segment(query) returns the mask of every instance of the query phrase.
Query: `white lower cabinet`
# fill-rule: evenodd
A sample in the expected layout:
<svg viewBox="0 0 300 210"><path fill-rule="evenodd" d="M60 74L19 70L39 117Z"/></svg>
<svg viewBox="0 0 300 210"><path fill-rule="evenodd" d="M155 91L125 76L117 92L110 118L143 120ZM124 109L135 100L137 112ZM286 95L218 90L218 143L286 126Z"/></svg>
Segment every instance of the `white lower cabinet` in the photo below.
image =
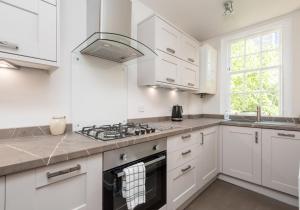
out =
<svg viewBox="0 0 300 210"><path fill-rule="evenodd" d="M54 210L102 210L102 154L85 158L74 160L34 170L12 175L6 176L6 210Z"/></svg>
<svg viewBox="0 0 300 210"><path fill-rule="evenodd" d="M0 210L4 210L5 208L5 179L4 177L0 177Z"/></svg>
<svg viewBox="0 0 300 210"><path fill-rule="evenodd" d="M298 196L298 182L300 155L300 132L296 132L276 130L263 130L262 133L263 140L262 147L263 154L262 159L262 184L267 187L280 191L293 195Z"/></svg>
<svg viewBox="0 0 300 210"><path fill-rule="evenodd" d="M198 163L197 173L198 179L197 177L198 187L199 189L208 183L214 178L216 177L219 171L218 168L218 133L219 127L213 127L200 131L201 138L200 145L200 151L199 155L197 159Z"/></svg>
<svg viewBox="0 0 300 210"><path fill-rule="evenodd" d="M262 155L261 140L261 129L258 129L245 127L223 126L223 173L227 175L241 179L250 182L257 184L261 184L261 159Z"/></svg>
<svg viewBox="0 0 300 210"><path fill-rule="evenodd" d="M167 206L168 210L174 210L176 209L192 196L196 191L197 185L197 166L195 158L194 160L190 161L168 173L167 184Z"/></svg>

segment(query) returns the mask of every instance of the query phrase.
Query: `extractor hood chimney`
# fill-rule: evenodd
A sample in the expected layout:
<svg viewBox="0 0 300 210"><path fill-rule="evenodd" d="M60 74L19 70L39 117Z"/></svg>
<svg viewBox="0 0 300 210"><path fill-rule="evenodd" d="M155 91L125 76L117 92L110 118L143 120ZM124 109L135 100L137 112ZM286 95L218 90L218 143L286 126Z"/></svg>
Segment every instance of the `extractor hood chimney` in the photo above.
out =
<svg viewBox="0 0 300 210"><path fill-rule="evenodd" d="M83 54L85 54L121 63L149 54L156 54L152 49L135 39L131 38L131 11L132 9L131 0L87 0L87 28L88 38L72 51L79 51Z"/></svg>

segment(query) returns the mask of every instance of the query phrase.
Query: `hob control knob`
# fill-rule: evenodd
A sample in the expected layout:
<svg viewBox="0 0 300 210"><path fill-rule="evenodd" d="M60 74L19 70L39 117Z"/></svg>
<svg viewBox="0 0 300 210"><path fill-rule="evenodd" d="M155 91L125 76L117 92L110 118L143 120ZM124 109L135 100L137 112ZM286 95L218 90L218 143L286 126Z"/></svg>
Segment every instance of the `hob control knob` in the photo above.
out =
<svg viewBox="0 0 300 210"><path fill-rule="evenodd" d="M153 148L153 150L157 151L158 150L160 149L159 145L155 145Z"/></svg>
<svg viewBox="0 0 300 210"><path fill-rule="evenodd" d="M125 154L121 154L120 157L121 160L126 161L127 159L127 154L123 153Z"/></svg>

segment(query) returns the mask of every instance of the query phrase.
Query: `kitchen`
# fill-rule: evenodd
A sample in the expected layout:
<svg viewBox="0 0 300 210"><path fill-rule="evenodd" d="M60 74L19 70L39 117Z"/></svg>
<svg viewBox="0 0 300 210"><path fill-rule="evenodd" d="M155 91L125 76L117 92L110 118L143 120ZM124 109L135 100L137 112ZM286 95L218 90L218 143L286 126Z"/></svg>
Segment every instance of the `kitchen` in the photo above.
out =
<svg viewBox="0 0 300 210"><path fill-rule="evenodd" d="M300 1L294 0L273 2L268 0L258 1L192 1L188 4L182 1L160 0L109 0L1 0L0 5L2 29L0 35L0 159L0 210L56 210L86 209L90 210L125 209L191 209L258 209L291 210L298 209L300 144L300 118L299 72L300 34ZM140 170L137 177L133 169Z"/></svg>

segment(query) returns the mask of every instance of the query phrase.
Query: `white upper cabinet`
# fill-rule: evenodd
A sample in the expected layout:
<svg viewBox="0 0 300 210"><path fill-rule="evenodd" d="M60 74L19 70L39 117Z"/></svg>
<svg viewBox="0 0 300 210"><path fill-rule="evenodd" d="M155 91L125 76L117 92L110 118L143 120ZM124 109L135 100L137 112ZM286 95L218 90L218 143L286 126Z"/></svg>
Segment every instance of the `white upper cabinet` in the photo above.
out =
<svg viewBox="0 0 300 210"><path fill-rule="evenodd" d="M216 94L217 90L217 62L218 64L217 55L217 50L207 44L204 44L200 49L200 72L199 93L210 94Z"/></svg>
<svg viewBox="0 0 300 210"><path fill-rule="evenodd" d="M11 175L6 177L6 210L66 210L102 210L102 154L85 158L77 159L42 168Z"/></svg>
<svg viewBox="0 0 300 210"><path fill-rule="evenodd" d="M4 210L5 208L5 179L4 177L0 177L0 210Z"/></svg>
<svg viewBox="0 0 300 210"><path fill-rule="evenodd" d="M155 50L159 56L148 56L138 59L138 83L142 86L164 86L188 90L198 90L199 86L199 48L200 44L183 32L179 30L169 23L157 16L153 16L141 22L138 26L138 40Z"/></svg>
<svg viewBox="0 0 300 210"><path fill-rule="evenodd" d="M276 130L263 130L262 133L263 138L262 149L263 153L262 160L262 184L267 187L290 194L298 197L298 177L300 157L300 133L296 132Z"/></svg>
<svg viewBox="0 0 300 210"><path fill-rule="evenodd" d="M56 1L51 1L52 3L40 0L29 0L24 3L26 1L18 0L5 0L0 2L0 11L2 18L0 18L1 29L0 38L0 58L12 61L16 61L17 65L32 67L42 68L46 69L50 69L56 66L58 62L57 57L57 43L58 35L57 24L58 20L57 17L58 9L56 5Z"/></svg>
<svg viewBox="0 0 300 210"><path fill-rule="evenodd" d="M191 63L195 65L199 65L199 43L190 38L185 35L182 35L181 40L181 51L182 55L180 57L184 59L186 61Z"/></svg>
<svg viewBox="0 0 300 210"><path fill-rule="evenodd" d="M261 159L262 155L261 146L261 130L252 128L227 126L223 126L223 173L243 180L257 184L261 184Z"/></svg>

